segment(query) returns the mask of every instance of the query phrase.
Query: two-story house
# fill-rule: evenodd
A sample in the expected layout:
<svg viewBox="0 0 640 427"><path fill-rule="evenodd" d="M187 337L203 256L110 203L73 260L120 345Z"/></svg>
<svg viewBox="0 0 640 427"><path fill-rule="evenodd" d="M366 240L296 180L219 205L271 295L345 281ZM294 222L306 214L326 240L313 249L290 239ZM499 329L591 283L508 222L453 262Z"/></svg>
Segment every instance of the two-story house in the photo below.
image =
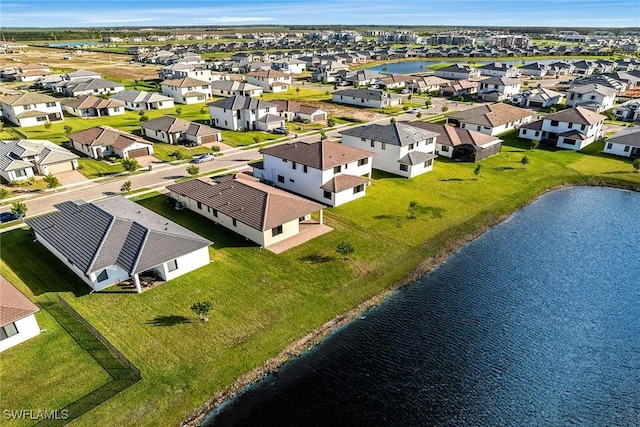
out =
<svg viewBox="0 0 640 427"><path fill-rule="evenodd" d="M2 108L2 118L7 121L11 122L18 126L23 127L42 125L48 122L63 121L64 118L60 102L59 100L48 95L32 92L28 92L22 94L6 95L0 99L0 104Z"/></svg>
<svg viewBox="0 0 640 427"><path fill-rule="evenodd" d="M291 86L291 75L280 71L271 69L266 71L256 71L247 74L246 79L247 83L261 87L264 92L273 93L286 92Z"/></svg>
<svg viewBox="0 0 640 427"><path fill-rule="evenodd" d="M283 59L276 60L272 62L272 66L285 73L290 74L298 74L303 73L306 69L306 62L293 58L281 58Z"/></svg>
<svg viewBox="0 0 640 427"><path fill-rule="evenodd" d="M244 129L249 130L258 130L269 131L279 127L283 127L285 123L285 119L278 115L277 106L276 104L243 96L231 96L208 104L212 124L223 129L236 130Z"/></svg>
<svg viewBox="0 0 640 427"><path fill-rule="evenodd" d="M263 161L252 165L254 176L262 180L284 189L310 198L334 207L365 196L367 186L370 182L373 152L343 145L325 140L315 142L299 142L278 145L262 149Z"/></svg>
<svg viewBox="0 0 640 427"><path fill-rule="evenodd" d="M523 125L532 121L534 113L528 110L502 103L495 103L481 106L458 112L452 114L447 117L449 123L460 125L460 128L477 131L490 135L497 135L506 131L518 128Z"/></svg>
<svg viewBox="0 0 640 427"><path fill-rule="evenodd" d="M476 78L480 78L481 74L479 70L468 65L456 64L452 64L452 65L441 68L434 71L434 75L441 78L453 80L468 80Z"/></svg>
<svg viewBox="0 0 640 427"><path fill-rule="evenodd" d="M521 127L519 131L519 137L531 140L537 139L541 142L553 144L560 148L564 148L574 150L580 150L603 136L602 125L606 117L583 107L576 107L568 109L546 116L542 119L528 124Z"/></svg>
<svg viewBox="0 0 640 427"><path fill-rule="evenodd" d="M499 62L492 62L478 67L478 69L482 75L486 76L499 77L516 78L520 76L520 70L512 65L510 64Z"/></svg>
<svg viewBox="0 0 640 427"><path fill-rule="evenodd" d="M506 77L490 77L480 81L478 88L477 97L485 101L498 102L509 99L514 95L520 93L521 83L519 79L517 79Z"/></svg>
<svg viewBox="0 0 640 427"><path fill-rule="evenodd" d="M438 133L415 127L405 123L394 123L386 125L374 124L352 128L339 132L342 136L342 144L376 153L373 159L373 168L408 178L413 177L432 170L435 157L436 140Z"/></svg>
<svg viewBox="0 0 640 427"><path fill-rule="evenodd" d="M247 96L259 96L264 92L262 87L244 82L241 82L233 80L220 80L211 83L212 95L228 97L236 95Z"/></svg>
<svg viewBox="0 0 640 427"><path fill-rule="evenodd" d="M616 90L607 86L596 84L587 84L585 85L579 85L571 87L566 94L566 105L572 107L583 107L598 113L605 111L613 107L614 105L616 94Z"/></svg>
<svg viewBox="0 0 640 427"><path fill-rule="evenodd" d="M373 108L383 108L397 106L401 106L403 99L401 95L397 94L384 92L380 90L364 89L347 89L333 92L332 98L333 102L350 105Z"/></svg>
<svg viewBox="0 0 640 427"><path fill-rule="evenodd" d="M105 99L89 95L84 95L76 99L67 100L63 102L63 109L67 112L73 115L84 118L120 115L125 113L124 103L120 101L111 99Z"/></svg>
<svg viewBox="0 0 640 427"><path fill-rule="evenodd" d="M212 95L211 90L211 86L209 82L202 80L195 79L190 77L175 79L171 79L161 82L161 93L166 96L173 98L176 103L183 104L192 104L204 102Z"/></svg>

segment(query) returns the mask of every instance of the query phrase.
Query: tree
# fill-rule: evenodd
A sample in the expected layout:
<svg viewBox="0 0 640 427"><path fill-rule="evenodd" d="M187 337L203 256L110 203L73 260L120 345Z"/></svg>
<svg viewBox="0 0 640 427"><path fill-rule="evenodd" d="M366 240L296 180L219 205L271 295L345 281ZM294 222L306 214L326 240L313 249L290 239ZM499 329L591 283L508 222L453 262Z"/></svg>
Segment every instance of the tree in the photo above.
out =
<svg viewBox="0 0 640 427"><path fill-rule="evenodd" d="M425 106L428 110L431 107L432 103L431 99L429 98L428 97L425 101Z"/></svg>
<svg viewBox="0 0 640 427"><path fill-rule="evenodd" d="M336 120L332 118L328 118L327 121L327 126L330 127L334 127L336 123L335 121Z"/></svg>
<svg viewBox="0 0 640 427"><path fill-rule="evenodd" d="M143 122L145 122L149 120L149 118L146 114L142 114L140 117L140 121Z"/></svg>
<svg viewBox="0 0 640 427"><path fill-rule="evenodd" d="M175 112L178 116L179 115L182 113L182 109L181 107L177 107L175 110Z"/></svg>
<svg viewBox="0 0 640 427"><path fill-rule="evenodd" d="M396 123L396 119L397 118L393 117L390 119L390 123L392 124Z"/></svg>
<svg viewBox="0 0 640 427"><path fill-rule="evenodd" d="M443 113L448 111L449 109L448 105L446 103L442 105L441 110Z"/></svg>
<svg viewBox="0 0 640 427"><path fill-rule="evenodd" d="M204 114L206 113L206 109L204 106L200 108L200 114Z"/></svg>
<svg viewBox="0 0 640 427"><path fill-rule="evenodd" d="M136 159L132 158L127 158L129 159L123 159L122 162L121 162L126 172L133 172L140 168L140 165Z"/></svg>
<svg viewBox="0 0 640 427"><path fill-rule="evenodd" d="M533 151L537 149L540 144L540 141L537 139L532 139L530 145L530 149Z"/></svg>
<svg viewBox="0 0 640 427"><path fill-rule="evenodd" d="M481 171L482 165L478 164L474 170L474 174L476 178L475 177L476 181L480 175Z"/></svg>
<svg viewBox="0 0 640 427"><path fill-rule="evenodd" d="M422 117L422 113L420 112L419 111L416 115L416 116L418 119Z"/></svg>
<svg viewBox="0 0 640 427"><path fill-rule="evenodd" d="M16 201L12 203L11 212L13 214L19 218L21 218L25 216L28 210L27 206L24 202Z"/></svg>
<svg viewBox="0 0 640 427"><path fill-rule="evenodd" d="M7 189L3 188L0 188L0 199L4 199L8 197L9 197L10 193Z"/></svg>
<svg viewBox="0 0 640 427"><path fill-rule="evenodd" d="M417 212L419 205L420 204L416 201L410 201L407 211L408 213L408 218L413 219L417 218Z"/></svg>
<svg viewBox="0 0 640 427"><path fill-rule="evenodd" d="M213 154L215 155L219 154L221 150L220 146L216 145L213 145L211 148Z"/></svg>
<svg viewBox="0 0 640 427"><path fill-rule="evenodd" d="M65 125L63 129L64 129L65 135L70 135L72 133L73 127L67 124L68 125Z"/></svg>
<svg viewBox="0 0 640 427"><path fill-rule="evenodd" d="M181 160L185 157L184 156L180 150L175 150L169 155L177 160Z"/></svg>
<svg viewBox="0 0 640 427"><path fill-rule="evenodd" d="M635 159L632 164L634 169L635 174L636 173L640 173L640 157L639 159Z"/></svg>
<svg viewBox="0 0 640 427"><path fill-rule="evenodd" d="M324 130L321 130L320 133L320 139L322 140L326 140L328 138Z"/></svg>
<svg viewBox="0 0 640 427"><path fill-rule="evenodd" d="M529 164L529 159L525 154L522 158L520 163L522 164L523 168L526 168L526 165Z"/></svg>
<svg viewBox="0 0 640 427"><path fill-rule="evenodd" d="M296 87L296 90L295 90L297 94L300 92L300 87Z"/></svg>
<svg viewBox="0 0 640 427"><path fill-rule="evenodd" d="M255 144L258 144L260 141L260 137L257 135L253 137L253 140Z"/></svg>
<svg viewBox="0 0 640 427"><path fill-rule="evenodd" d="M44 124L44 126L46 130L50 130L52 126L52 123L48 121Z"/></svg>
<svg viewBox="0 0 640 427"><path fill-rule="evenodd" d="M343 261L344 261L348 260L349 255L353 253L355 249L353 245L349 242L344 241L338 244L336 248L336 252L341 256Z"/></svg>
<svg viewBox="0 0 640 427"><path fill-rule="evenodd" d="M194 165L191 165L186 168L187 172L190 176L194 177L200 173L200 169L198 166Z"/></svg>
<svg viewBox="0 0 640 427"><path fill-rule="evenodd" d="M201 302L196 302L192 304L191 309L194 313L198 315L201 321L201 322L205 322L209 321L209 314L212 308L212 303L208 301L199 301Z"/></svg>
<svg viewBox="0 0 640 427"><path fill-rule="evenodd" d="M131 192L132 186L132 182L129 180L128 180L124 182L120 189L121 193L127 194Z"/></svg>
<svg viewBox="0 0 640 427"><path fill-rule="evenodd" d="M55 189L55 188L60 186L61 184L57 177L50 173L44 177L43 180L46 184L48 189Z"/></svg>

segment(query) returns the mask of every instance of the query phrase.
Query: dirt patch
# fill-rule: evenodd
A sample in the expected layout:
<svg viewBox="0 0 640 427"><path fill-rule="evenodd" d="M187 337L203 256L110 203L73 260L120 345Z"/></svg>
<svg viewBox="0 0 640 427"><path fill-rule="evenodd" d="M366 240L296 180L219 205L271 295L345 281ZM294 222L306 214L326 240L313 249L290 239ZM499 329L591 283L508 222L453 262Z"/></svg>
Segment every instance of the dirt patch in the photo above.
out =
<svg viewBox="0 0 640 427"><path fill-rule="evenodd" d="M327 112L328 116L339 117L352 117L361 120L365 122L380 119L388 116L365 108L358 108L320 101L312 101L304 100L299 102L322 109Z"/></svg>

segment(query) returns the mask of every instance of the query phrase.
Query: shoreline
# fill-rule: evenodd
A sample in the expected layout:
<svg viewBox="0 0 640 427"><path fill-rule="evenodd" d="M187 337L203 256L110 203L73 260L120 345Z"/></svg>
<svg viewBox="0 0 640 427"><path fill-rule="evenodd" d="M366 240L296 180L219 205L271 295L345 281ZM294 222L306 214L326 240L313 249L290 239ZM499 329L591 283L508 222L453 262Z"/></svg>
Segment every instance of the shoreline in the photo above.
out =
<svg viewBox="0 0 640 427"><path fill-rule="evenodd" d="M232 385L216 393L188 415L181 423L180 427L197 427L209 413L213 411L221 405L237 396L245 388L261 380L264 376L278 371L283 364L312 348L338 328L347 324L358 317L364 312L380 304L393 293L435 269L466 244L471 242L496 226L507 220L517 211L534 202L544 194L560 189L580 186L603 187L640 192L640 187L596 180L591 180L586 182L572 183L566 183L543 189L526 202L520 204L510 211L495 218L462 237L449 241L432 256L425 259L409 272L400 280L392 284L381 292L366 300L346 312L340 314L287 346L277 355L267 360L264 364L249 371L237 378Z"/></svg>

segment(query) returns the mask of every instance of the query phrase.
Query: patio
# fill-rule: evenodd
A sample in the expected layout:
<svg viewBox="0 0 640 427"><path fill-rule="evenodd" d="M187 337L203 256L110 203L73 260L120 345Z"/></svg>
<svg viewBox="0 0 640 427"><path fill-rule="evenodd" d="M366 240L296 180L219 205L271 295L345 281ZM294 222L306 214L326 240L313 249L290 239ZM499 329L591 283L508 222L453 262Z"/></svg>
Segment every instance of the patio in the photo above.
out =
<svg viewBox="0 0 640 427"><path fill-rule="evenodd" d="M276 254L279 254L289 249L307 242L312 239L327 233L334 229L330 227L313 220L308 220L300 223L300 230L298 234L269 246L265 248Z"/></svg>

